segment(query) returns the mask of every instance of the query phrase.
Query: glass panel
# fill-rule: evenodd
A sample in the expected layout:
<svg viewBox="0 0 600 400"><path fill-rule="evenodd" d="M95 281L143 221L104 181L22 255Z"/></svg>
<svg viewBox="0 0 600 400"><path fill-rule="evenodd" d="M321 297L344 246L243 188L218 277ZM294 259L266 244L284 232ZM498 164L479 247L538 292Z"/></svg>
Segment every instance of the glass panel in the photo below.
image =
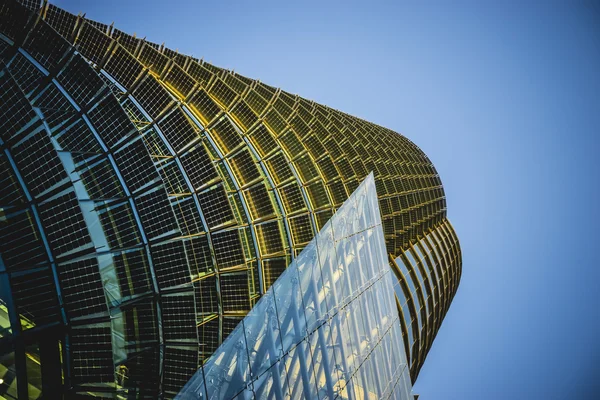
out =
<svg viewBox="0 0 600 400"><path fill-rule="evenodd" d="M9 399L17 399L17 378L15 362L15 355L14 351L9 353L3 354L0 357L0 375L2 379L0 383L0 393L4 396Z"/></svg>
<svg viewBox="0 0 600 400"><path fill-rule="evenodd" d="M253 377L261 375L283 356L279 326L273 293L268 291L263 297L261 302L264 307L254 307L243 321L244 330L248 351L250 367L250 371Z"/></svg>
<svg viewBox="0 0 600 400"><path fill-rule="evenodd" d="M243 398L276 399L291 398L330 399L338 397L344 399L377 399L390 397L403 369L407 371L400 323L396 309L391 271L387 260L373 177L369 175L332 218L281 275L213 355L178 394L180 398L203 398L206 390L209 398ZM410 382L401 381L402 393L410 393Z"/></svg>

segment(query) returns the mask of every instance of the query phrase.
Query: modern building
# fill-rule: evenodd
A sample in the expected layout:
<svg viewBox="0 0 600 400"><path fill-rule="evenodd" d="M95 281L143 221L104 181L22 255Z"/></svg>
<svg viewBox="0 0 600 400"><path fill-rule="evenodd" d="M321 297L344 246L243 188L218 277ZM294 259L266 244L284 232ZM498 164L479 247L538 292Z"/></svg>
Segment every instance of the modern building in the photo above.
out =
<svg viewBox="0 0 600 400"><path fill-rule="evenodd" d="M182 390L176 399L332 399L382 399L413 400L408 364L403 346L401 325L394 297L392 271L389 266L374 181L372 172L334 214L321 230L259 300L255 306Z"/></svg>
<svg viewBox="0 0 600 400"><path fill-rule="evenodd" d="M403 346L408 359L410 378L414 382L456 291L461 276L461 255L457 238L447 217L444 191L433 164L417 146L400 134L139 38L40 1L0 0L0 396L10 398L102 397L106 398L175 397L194 375L216 359L213 355L253 309L283 273L296 264L302 253L372 170L374 177L388 262L394 275L393 286Z"/></svg>

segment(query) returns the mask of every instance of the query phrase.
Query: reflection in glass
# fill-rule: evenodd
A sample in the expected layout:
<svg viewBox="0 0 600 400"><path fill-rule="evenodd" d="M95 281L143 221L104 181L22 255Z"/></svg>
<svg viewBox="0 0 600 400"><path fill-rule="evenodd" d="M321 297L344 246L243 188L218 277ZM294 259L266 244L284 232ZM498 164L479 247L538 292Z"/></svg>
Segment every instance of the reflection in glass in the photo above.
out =
<svg viewBox="0 0 600 400"><path fill-rule="evenodd" d="M267 292L177 396L181 399L264 398L307 398L375 399L386 398L410 399L411 387L399 320L395 302L391 271L388 265L373 177L372 173L365 180L273 284Z"/></svg>

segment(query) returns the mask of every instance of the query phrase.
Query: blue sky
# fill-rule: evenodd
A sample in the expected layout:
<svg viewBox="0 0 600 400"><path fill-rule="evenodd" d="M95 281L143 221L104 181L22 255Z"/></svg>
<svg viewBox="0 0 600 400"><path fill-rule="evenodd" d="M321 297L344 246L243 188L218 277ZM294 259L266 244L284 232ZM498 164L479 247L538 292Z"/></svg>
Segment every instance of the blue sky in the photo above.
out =
<svg viewBox="0 0 600 400"><path fill-rule="evenodd" d="M600 3L591 1L479 2L360 2L259 2L241 1L215 2L180 1L176 7L154 0L104 2L54 1L72 12L86 11L89 17L115 26L224 67L403 133L425 151L436 166L446 189L449 216L461 240L464 265L462 283L414 388L424 399L593 399L600 391L600 266L593 250L600 249L598 229L600 104Z"/></svg>

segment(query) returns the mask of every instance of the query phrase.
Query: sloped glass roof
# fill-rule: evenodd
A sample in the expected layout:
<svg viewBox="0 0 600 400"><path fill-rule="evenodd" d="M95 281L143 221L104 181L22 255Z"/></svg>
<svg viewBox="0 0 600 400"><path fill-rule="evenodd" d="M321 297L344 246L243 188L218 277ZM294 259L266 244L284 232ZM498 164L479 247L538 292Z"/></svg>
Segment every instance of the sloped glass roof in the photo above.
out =
<svg viewBox="0 0 600 400"><path fill-rule="evenodd" d="M373 174L370 174L291 264L203 366L182 389L177 399L281 399L288 398L325 399L407 399L412 398L410 379L385 245Z"/></svg>

